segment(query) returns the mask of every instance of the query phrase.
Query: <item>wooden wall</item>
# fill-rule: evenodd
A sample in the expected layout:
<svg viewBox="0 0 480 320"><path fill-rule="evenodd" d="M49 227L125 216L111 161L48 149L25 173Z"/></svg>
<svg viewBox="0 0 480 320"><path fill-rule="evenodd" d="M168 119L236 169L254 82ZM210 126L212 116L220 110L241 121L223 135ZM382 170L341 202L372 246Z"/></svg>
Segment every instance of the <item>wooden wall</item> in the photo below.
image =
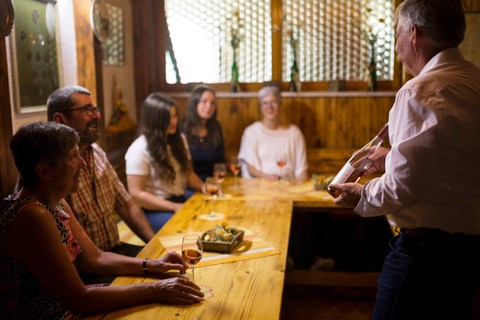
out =
<svg viewBox="0 0 480 320"><path fill-rule="evenodd" d="M342 96L340 92L337 97L284 97L283 99L282 115L283 119L298 126L302 131L306 140L309 165L311 173L333 173L339 170L350 156L352 152L365 144L373 138L388 120L388 113L394 103L394 93L381 96L364 93L357 93L358 96ZM233 94L219 93L217 99L217 118L222 127L227 155L236 155L239 149L243 130L253 122L261 119L261 115L258 105L258 100L254 94L250 94L246 97L237 97ZM179 107L179 114L182 118L188 99L188 95L172 95Z"/></svg>

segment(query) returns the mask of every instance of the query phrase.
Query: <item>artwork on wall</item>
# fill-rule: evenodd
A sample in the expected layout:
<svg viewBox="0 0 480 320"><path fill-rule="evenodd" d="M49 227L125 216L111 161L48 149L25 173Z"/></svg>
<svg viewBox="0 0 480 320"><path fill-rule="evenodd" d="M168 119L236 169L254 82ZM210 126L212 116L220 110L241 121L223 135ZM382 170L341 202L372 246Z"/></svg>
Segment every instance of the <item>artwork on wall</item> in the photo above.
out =
<svg viewBox="0 0 480 320"><path fill-rule="evenodd" d="M15 23L10 38L13 78L15 105L18 113L26 113L46 110L46 101L51 92L59 88L62 84L60 71L57 29L55 1L39 0L14 0L13 5L15 17Z"/></svg>

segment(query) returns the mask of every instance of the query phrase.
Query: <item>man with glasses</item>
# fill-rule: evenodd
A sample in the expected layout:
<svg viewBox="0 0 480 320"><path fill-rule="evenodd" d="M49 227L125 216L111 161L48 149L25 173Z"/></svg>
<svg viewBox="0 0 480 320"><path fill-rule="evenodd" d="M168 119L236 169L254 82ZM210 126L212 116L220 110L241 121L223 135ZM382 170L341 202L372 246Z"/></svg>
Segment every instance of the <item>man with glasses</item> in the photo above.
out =
<svg viewBox="0 0 480 320"><path fill-rule="evenodd" d="M69 195L66 200L72 208L78 220L89 236L100 249L106 251L111 251L125 255L136 256L142 247L129 245L120 242L116 221L112 212L116 211L136 235L146 242L153 238L154 232L141 209L135 204L109 162L105 153L96 142L99 138L98 125L101 115L88 90L79 86L67 86L54 91L47 100L48 111L47 112L48 120L67 125L76 130L80 137L79 151L88 166L82 171L80 179L80 189L77 193Z"/></svg>

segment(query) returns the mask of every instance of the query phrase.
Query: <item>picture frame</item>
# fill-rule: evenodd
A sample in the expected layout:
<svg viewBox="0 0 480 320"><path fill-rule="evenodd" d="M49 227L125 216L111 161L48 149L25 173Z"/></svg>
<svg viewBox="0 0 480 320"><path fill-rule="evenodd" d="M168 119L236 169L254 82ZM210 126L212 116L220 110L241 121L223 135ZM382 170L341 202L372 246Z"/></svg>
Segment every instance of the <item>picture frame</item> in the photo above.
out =
<svg viewBox="0 0 480 320"><path fill-rule="evenodd" d="M9 37L10 42L11 64L12 76L11 80L15 109L18 114L47 111L46 101L49 95L54 91L62 86L60 47L58 27L58 15L55 0L14 0L13 4L15 15L15 22Z"/></svg>

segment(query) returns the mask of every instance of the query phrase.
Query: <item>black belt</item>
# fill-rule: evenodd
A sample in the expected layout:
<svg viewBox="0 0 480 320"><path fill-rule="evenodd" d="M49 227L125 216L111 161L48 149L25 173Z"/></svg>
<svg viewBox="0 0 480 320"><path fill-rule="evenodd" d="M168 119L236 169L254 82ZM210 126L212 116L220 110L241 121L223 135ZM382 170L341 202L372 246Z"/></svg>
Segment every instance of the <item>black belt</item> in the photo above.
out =
<svg viewBox="0 0 480 320"><path fill-rule="evenodd" d="M421 228L410 229L404 228L395 228L398 232L410 235L419 238L424 238L433 241L441 243L462 244L480 244L480 235L469 235L462 233L450 233L439 229L425 228L421 227Z"/></svg>

